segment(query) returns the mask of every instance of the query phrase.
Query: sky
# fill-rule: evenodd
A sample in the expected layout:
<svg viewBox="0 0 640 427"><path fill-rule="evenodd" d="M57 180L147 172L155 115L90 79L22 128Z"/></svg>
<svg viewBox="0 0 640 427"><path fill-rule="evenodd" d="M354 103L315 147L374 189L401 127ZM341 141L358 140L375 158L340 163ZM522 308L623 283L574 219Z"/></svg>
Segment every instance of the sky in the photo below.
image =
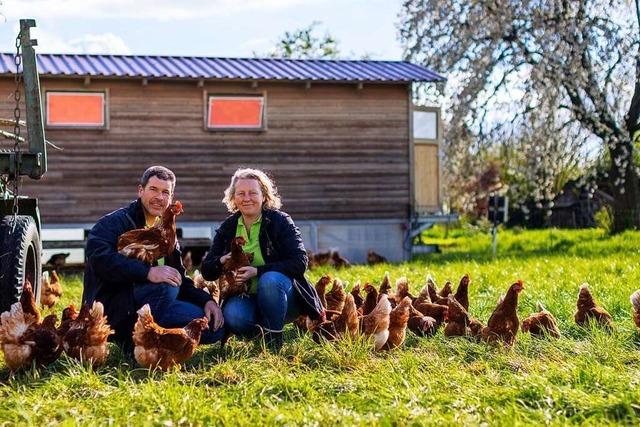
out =
<svg viewBox="0 0 640 427"><path fill-rule="evenodd" d="M284 32L305 28L315 21L321 22L317 28L318 36L328 32L337 40L342 57L359 58L367 54L371 59L402 60L402 51L396 27L402 0L126 0L0 0L0 12L6 19L0 18L0 51L14 52L19 18L35 18L38 26L32 32L32 37L38 39L37 53L90 53L241 57L248 57L269 52Z"/></svg>

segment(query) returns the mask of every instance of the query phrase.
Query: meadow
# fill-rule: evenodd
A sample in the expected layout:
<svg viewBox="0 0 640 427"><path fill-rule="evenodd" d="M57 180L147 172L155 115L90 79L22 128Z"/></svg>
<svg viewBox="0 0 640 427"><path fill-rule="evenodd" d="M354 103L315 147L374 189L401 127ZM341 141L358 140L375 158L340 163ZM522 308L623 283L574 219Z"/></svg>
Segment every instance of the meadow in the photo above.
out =
<svg viewBox="0 0 640 427"><path fill-rule="evenodd" d="M591 425L636 424L640 410L640 339L631 318L630 294L640 287L640 231L609 236L602 230L500 231L497 256L491 256L489 234L469 227L448 231L438 227L425 233L424 240L441 245L442 253L419 256L408 263L356 266L338 271L326 267L308 273L313 282L326 273L343 280L349 289L356 280L378 284L387 270L393 280L406 275L415 294L424 285L426 274L431 274L440 286L448 279L456 285L462 275L469 272L472 280L469 293L471 314L486 323L500 295L518 278L524 281L526 289L522 292L518 312L521 319L534 311L538 300L557 317L563 337L538 339L520 333L513 348L496 347L462 338L446 339L441 331L432 338L419 338L408 332L406 342L398 351L374 353L366 341L317 344L288 326L285 345L280 354L267 353L258 342L234 339L222 350L219 345L203 346L181 370L165 373L139 368L113 345L107 365L95 370L64 357L45 369L30 369L11 378L5 366L0 364L0 422L10 425L197 425L220 424L243 425L405 425L461 424L522 425ZM594 296L613 316L616 326L613 333L576 327L573 320L579 284L587 281ZM59 314L63 305L80 302L81 276L64 276L65 295L54 310Z"/></svg>

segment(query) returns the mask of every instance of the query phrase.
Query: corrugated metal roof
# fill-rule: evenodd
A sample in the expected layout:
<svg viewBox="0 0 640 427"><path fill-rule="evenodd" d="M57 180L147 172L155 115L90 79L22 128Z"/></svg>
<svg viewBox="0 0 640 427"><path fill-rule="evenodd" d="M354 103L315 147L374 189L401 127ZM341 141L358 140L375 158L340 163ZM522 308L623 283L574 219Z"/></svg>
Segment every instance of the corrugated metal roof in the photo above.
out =
<svg viewBox="0 0 640 427"><path fill-rule="evenodd" d="M391 82L430 82L444 80L442 76L422 66L402 61L348 60L303 60L281 59L195 57L170 56L106 55L75 54L37 54L39 74L45 76L101 76L131 78L145 78L247 80L320 81ZM0 53L0 74L9 74L15 71L13 54Z"/></svg>

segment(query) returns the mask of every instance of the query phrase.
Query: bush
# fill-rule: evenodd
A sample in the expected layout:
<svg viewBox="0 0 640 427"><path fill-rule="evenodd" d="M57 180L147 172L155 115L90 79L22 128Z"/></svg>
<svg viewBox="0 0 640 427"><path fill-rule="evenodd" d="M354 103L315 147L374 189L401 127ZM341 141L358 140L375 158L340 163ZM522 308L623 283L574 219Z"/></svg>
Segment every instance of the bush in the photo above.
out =
<svg viewBox="0 0 640 427"><path fill-rule="evenodd" d="M597 227L605 230L607 234L610 234L613 221L613 214L610 207L604 205L595 215L594 217Z"/></svg>

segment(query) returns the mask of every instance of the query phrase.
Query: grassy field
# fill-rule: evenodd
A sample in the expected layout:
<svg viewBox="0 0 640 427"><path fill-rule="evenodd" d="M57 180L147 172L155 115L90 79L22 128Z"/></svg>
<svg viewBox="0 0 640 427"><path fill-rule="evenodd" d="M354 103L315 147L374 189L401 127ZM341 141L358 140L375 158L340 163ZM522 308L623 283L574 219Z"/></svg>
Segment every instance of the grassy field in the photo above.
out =
<svg viewBox="0 0 640 427"><path fill-rule="evenodd" d="M489 236L472 229L434 230L424 235L427 240L441 244L444 253L421 257L405 264L354 267L340 272L324 269L311 271L312 280L327 272L351 284L356 280L378 282L388 270L393 280L405 274L416 291L423 286L426 273L432 274L440 285L448 278L456 283L465 272L471 274L470 313L486 322L500 294L516 279L523 279L526 289L521 295L519 314L521 319L533 311L538 300L558 317L563 339L534 339L522 333L513 349L496 348L462 339L444 339L441 331L433 338L418 338L409 334L403 348L390 353L373 353L364 341L319 345L290 328L282 354L272 355L253 342L233 340L223 352L218 345L203 347L182 370L165 374L138 368L114 347L107 365L94 371L64 357L47 369L31 370L10 379L4 366L0 372L0 421L21 425L76 424L188 425L217 424L337 425L446 424L538 425L583 424L591 425L636 424L640 410L640 341L630 315L629 295L640 286L640 232L630 232L610 238L601 230L573 231L501 231L496 259L491 258ZM572 322L578 288L585 280L600 303L608 309L617 324L613 334L579 328ZM80 277L65 277L66 293L62 304L79 302L81 287Z"/></svg>

